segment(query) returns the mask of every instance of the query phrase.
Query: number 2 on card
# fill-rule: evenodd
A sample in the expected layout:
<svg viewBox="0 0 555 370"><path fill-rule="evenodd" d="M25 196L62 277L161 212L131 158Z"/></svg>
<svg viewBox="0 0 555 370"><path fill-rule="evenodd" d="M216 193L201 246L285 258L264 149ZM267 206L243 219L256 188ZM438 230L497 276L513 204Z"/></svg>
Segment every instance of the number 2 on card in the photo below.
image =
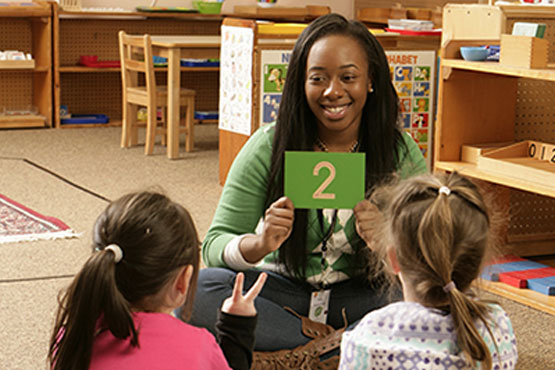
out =
<svg viewBox="0 0 555 370"><path fill-rule="evenodd" d="M327 168L330 172L328 176L316 190L312 195L313 199L335 199L335 193L323 193L336 176L336 170L334 166L330 162L326 161L321 161L323 162L318 162L315 166L313 170L313 175L317 176L322 168Z"/></svg>

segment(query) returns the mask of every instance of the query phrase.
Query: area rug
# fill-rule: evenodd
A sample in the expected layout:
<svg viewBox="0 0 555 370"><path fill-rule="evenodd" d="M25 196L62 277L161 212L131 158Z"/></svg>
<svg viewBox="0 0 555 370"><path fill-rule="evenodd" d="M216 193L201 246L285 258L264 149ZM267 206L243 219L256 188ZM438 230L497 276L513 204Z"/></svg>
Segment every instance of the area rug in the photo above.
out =
<svg viewBox="0 0 555 370"><path fill-rule="evenodd" d="M28 241L41 240L47 240L76 237L77 235L71 228L58 219L42 215L0 194L0 244L4 243Z"/></svg>

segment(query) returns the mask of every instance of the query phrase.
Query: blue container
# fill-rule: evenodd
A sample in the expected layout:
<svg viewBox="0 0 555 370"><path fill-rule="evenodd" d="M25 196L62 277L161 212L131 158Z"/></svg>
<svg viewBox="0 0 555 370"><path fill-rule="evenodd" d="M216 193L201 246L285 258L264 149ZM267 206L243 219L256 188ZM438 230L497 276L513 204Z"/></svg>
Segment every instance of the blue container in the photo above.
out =
<svg viewBox="0 0 555 370"><path fill-rule="evenodd" d="M61 124L105 124L109 122L109 117L103 114L72 114L70 118L61 119Z"/></svg>
<svg viewBox="0 0 555 370"><path fill-rule="evenodd" d="M488 55L488 49L484 46L467 46L465 47L460 47L460 51L463 58L468 61L485 61Z"/></svg>
<svg viewBox="0 0 555 370"><path fill-rule="evenodd" d="M194 118L198 120L211 120L218 119L219 116L218 111L195 111Z"/></svg>
<svg viewBox="0 0 555 370"><path fill-rule="evenodd" d="M181 59L180 64L181 66L186 67L219 67L221 62L217 59Z"/></svg>

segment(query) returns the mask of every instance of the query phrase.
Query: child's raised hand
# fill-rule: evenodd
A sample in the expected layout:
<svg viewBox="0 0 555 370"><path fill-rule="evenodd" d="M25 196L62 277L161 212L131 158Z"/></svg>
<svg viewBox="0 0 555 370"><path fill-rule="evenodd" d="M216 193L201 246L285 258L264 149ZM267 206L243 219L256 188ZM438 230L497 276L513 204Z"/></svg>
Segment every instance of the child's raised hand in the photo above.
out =
<svg viewBox="0 0 555 370"><path fill-rule="evenodd" d="M239 316L255 316L257 313L256 309L253 302L260 292L267 278L267 274L263 272L259 274L258 279L244 296L242 294L244 278L244 274L240 272L236 277L232 296L227 298L223 303L221 308L222 312Z"/></svg>

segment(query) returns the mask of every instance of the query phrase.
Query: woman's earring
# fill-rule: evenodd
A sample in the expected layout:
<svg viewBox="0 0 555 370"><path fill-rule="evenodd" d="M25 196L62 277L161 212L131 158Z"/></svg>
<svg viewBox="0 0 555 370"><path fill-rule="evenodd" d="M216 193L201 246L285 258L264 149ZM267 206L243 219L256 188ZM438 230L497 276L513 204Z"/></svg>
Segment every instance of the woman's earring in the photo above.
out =
<svg viewBox="0 0 555 370"><path fill-rule="evenodd" d="M369 93L373 93L374 91L373 87L371 85L368 90Z"/></svg>

